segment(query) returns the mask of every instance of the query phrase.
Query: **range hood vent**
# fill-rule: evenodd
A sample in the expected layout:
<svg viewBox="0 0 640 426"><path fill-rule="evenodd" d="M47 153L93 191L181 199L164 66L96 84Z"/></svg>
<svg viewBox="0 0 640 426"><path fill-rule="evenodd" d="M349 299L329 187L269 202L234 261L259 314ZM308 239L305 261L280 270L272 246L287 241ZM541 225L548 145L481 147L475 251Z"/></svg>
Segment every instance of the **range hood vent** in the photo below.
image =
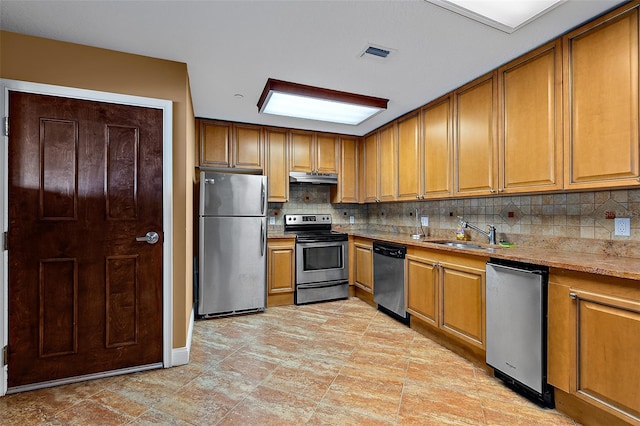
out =
<svg viewBox="0 0 640 426"><path fill-rule="evenodd" d="M300 183L323 184L338 184L338 175L331 173L321 173L299 172L290 172L289 177L290 183Z"/></svg>
<svg viewBox="0 0 640 426"><path fill-rule="evenodd" d="M385 61L395 54L396 50L386 47L369 43L364 48L359 55L362 58L370 58L374 60L381 61Z"/></svg>

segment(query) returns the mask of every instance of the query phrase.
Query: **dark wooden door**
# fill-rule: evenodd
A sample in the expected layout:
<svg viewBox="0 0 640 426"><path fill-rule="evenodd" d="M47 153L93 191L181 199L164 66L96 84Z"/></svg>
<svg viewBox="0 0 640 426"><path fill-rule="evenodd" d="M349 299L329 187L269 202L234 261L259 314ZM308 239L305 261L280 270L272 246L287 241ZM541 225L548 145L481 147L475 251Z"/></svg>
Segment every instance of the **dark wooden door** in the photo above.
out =
<svg viewBox="0 0 640 426"><path fill-rule="evenodd" d="M162 362L162 110L15 92L9 92L10 131L8 157L9 235L9 332L8 383L9 387ZM151 231L159 233L160 241L153 245L135 239Z"/></svg>

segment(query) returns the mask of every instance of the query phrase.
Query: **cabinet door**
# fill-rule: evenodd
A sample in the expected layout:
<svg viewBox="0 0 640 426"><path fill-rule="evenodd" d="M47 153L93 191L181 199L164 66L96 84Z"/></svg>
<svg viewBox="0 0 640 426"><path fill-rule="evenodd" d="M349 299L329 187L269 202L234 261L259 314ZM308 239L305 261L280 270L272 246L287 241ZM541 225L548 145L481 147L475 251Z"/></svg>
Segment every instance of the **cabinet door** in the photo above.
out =
<svg viewBox="0 0 640 426"><path fill-rule="evenodd" d="M495 192L496 170L496 159L497 153L495 149L496 123L496 114L495 101L497 96L495 92L495 73L492 73L464 86L455 92L456 129L455 138L455 162L456 184L455 195L485 195Z"/></svg>
<svg viewBox="0 0 640 426"><path fill-rule="evenodd" d="M266 171L268 178L268 202L287 202L289 194L289 185L287 147L287 132L283 130L265 129L265 142L267 154L267 164Z"/></svg>
<svg viewBox="0 0 640 426"><path fill-rule="evenodd" d="M338 186L331 186L331 203L358 203L358 139L354 138L347 138L343 137L340 142L341 148L341 155L339 179Z"/></svg>
<svg viewBox="0 0 640 426"><path fill-rule="evenodd" d="M439 305L438 300L437 262L432 260L408 255L406 259L407 269L406 281L407 283L407 311L426 322L430 323L437 327Z"/></svg>
<svg viewBox="0 0 640 426"><path fill-rule="evenodd" d="M296 132L291 132L290 141L290 148L289 152L290 156L290 170L300 172L313 172L313 151L314 147L313 142L314 135L310 132Z"/></svg>
<svg viewBox="0 0 640 426"><path fill-rule="evenodd" d="M232 124L210 120L199 120L198 128L199 158L199 165L205 167L221 167L226 168L231 167L232 163L231 154Z"/></svg>
<svg viewBox="0 0 640 426"><path fill-rule="evenodd" d="M378 165L378 133L376 132L364 138L364 202L378 202L378 178L379 174Z"/></svg>
<svg viewBox="0 0 640 426"><path fill-rule="evenodd" d="M339 167L338 168L339 160L339 139L334 136L318 134L316 137L315 160L314 171L320 173L338 173Z"/></svg>
<svg viewBox="0 0 640 426"><path fill-rule="evenodd" d="M620 9L574 31L563 37L565 80L565 138L566 142L565 165L565 188L589 188L637 185L639 176L638 129L638 79L638 5L634 4L631 10L620 12Z"/></svg>
<svg viewBox="0 0 640 426"><path fill-rule="evenodd" d="M380 176L379 177L379 194L378 199L381 201L394 201L397 197L397 153L396 128L394 124L381 129L379 133L379 151L378 164Z"/></svg>
<svg viewBox="0 0 640 426"><path fill-rule="evenodd" d="M419 113L414 113L409 116L403 118L398 121L398 165L397 169L398 189L398 200L414 200L420 198L420 182L421 178L420 167L419 132Z"/></svg>
<svg viewBox="0 0 640 426"><path fill-rule="evenodd" d="M233 163L232 167L244 169L263 169L263 153L262 128L258 126L240 125L234 125L235 135L235 139L232 144L233 148Z"/></svg>
<svg viewBox="0 0 640 426"><path fill-rule="evenodd" d="M354 281L356 286L370 293L373 293L373 260L372 243L367 243L357 242L354 244L355 252L355 264Z"/></svg>
<svg viewBox="0 0 640 426"><path fill-rule="evenodd" d="M440 323L441 328L452 335L475 346L485 349L485 271L479 269L448 263L441 263L442 281L441 279L442 309Z"/></svg>
<svg viewBox="0 0 640 426"><path fill-rule="evenodd" d="M598 403L603 403L632 416L637 419L640 415L640 394L638 387L640 376L637 353L640 340L640 302L617 298L595 293L575 291L576 315L577 328L575 341L577 373L574 382L575 390L580 396Z"/></svg>
<svg viewBox="0 0 640 426"><path fill-rule="evenodd" d="M268 306L274 306L293 303L293 296L295 288L295 240L283 239L269 239L267 243L267 266L268 276L267 280L268 292Z"/></svg>
<svg viewBox="0 0 640 426"><path fill-rule="evenodd" d="M499 96L501 113L499 143L499 192L512 193L529 191L554 190L562 189L562 116L561 89L562 85L561 46L559 40L542 47L500 68L498 72L499 80Z"/></svg>
<svg viewBox="0 0 640 426"><path fill-rule="evenodd" d="M422 110L423 154L423 171L424 175L422 185L421 194L426 198L449 196L452 192L452 174L451 170L452 158L452 128L451 124L452 110L451 96L447 96L428 105Z"/></svg>

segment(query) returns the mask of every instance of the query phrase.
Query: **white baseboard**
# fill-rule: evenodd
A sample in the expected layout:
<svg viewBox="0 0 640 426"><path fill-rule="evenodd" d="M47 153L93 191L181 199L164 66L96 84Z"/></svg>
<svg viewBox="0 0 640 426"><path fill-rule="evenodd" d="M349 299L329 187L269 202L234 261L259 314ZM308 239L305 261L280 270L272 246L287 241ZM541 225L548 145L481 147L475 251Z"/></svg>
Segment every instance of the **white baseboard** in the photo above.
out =
<svg viewBox="0 0 640 426"><path fill-rule="evenodd" d="M189 360L190 351L192 340L192 336L194 323L195 313L192 307L186 345L185 347L175 348L172 349L172 366L184 365L188 364Z"/></svg>

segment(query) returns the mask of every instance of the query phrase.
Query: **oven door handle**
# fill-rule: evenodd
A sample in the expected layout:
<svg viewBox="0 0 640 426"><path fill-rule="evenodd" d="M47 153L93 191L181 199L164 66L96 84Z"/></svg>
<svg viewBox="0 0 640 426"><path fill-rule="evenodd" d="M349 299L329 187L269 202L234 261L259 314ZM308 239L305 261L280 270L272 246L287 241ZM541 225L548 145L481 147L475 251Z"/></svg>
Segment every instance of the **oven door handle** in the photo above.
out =
<svg viewBox="0 0 640 426"><path fill-rule="evenodd" d="M304 289L317 288L321 288L330 287L346 283L347 281L342 280L339 280L335 281L329 281L318 283L312 283L298 284L297 287L300 288Z"/></svg>

